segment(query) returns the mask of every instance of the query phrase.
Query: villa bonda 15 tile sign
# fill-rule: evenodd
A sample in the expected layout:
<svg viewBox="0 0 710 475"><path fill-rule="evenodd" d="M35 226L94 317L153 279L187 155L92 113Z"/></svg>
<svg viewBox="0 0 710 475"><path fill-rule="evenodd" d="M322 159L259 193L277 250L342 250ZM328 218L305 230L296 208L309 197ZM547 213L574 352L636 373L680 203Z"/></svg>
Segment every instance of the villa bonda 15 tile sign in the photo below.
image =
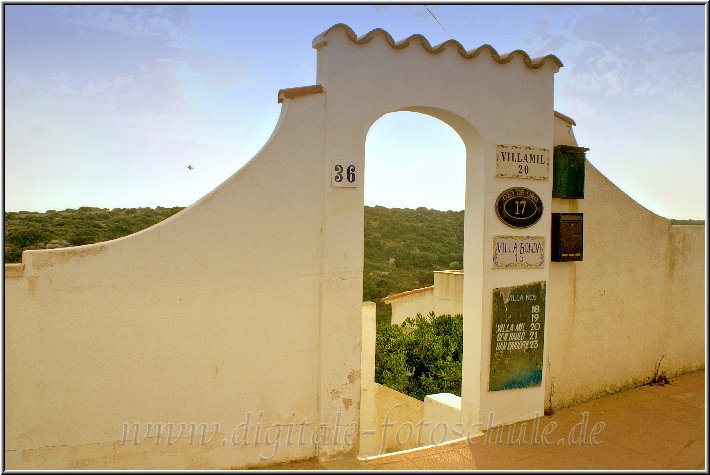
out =
<svg viewBox="0 0 710 475"><path fill-rule="evenodd" d="M493 264L494 268L539 268L544 266L544 236L506 236L493 236Z"/></svg>
<svg viewBox="0 0 710 475"><path fill-rule="evenodd" d="M538 195L530 189L522 187L513 187L505 190L496 198L495 208L498 218L509 226L516 228L525 228L534 225L541 218L543 211L542 201Z"/></svg>
<svg viewBox="0 0 710 475"><path fill-rule="evenodd" d="M495 391L540 386L542 381L546 283L542 281L518 286L493 289L493 310L489 381L489 391Z"/></svg>
<svg viewBox="0 0 710 475"><path fill-rule="evenodd" d="M551 153L549 149L529 146L507 145L497 145L496 162L496 176L516 178L545 180L549 178L550 162Z"/></svg>

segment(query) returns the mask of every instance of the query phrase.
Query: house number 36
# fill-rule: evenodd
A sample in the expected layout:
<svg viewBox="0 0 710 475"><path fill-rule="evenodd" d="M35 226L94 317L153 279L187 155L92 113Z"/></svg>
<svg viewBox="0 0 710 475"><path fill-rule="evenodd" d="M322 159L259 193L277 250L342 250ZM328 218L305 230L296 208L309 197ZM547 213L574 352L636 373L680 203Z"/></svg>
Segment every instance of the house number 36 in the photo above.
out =
<svg viewBox="0 0 710 475"><path fill-rule="evenodd" d="M332 165L332 174L331 185L334 187L357 187L357 176L356 165L351 163L333 162Z"/></svg>

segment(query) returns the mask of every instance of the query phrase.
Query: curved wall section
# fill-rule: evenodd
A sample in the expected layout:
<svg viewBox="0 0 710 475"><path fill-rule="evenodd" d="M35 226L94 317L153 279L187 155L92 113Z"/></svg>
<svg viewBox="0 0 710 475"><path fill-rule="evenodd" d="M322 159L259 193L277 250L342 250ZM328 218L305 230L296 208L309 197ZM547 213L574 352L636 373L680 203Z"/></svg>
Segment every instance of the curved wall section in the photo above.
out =
<svg viewBox="0 0 710 475"><path fill-rule="evenodd" d="M258 420L265 429L272 423L318 419L320 271L321 255L323 150L324 98L322 94L286 102L275 134L257 157L206 197L162 223L122 239L67 250L25 251L23 273L6 279L6 459L10 468L221 468L315 456L315 444L283 446L270 458L274 448L231 442L232 433L250 414L252 432ZM125 423L210 423L209 430L218 433L209 445L188 444L187 432L173 445L155 441L155 427L141 445L121 444Z"/></svg>
<svg viewBox="0 0 710 475"><path fill-rule="evenodd" d="M587 161L586 168L585 198L580 200L553 199L553 212L584 212L584 260L580 262L551 262L548 307L554 317L547 322L548 358L547 396L554 407L562 407L647 383L653 375L656 364L670 376L705 368L704 294L705 290L705 225L674 226L670 220L657 215L635 202ZM554 379L554 388L550 387L550 376Z"/></svg>

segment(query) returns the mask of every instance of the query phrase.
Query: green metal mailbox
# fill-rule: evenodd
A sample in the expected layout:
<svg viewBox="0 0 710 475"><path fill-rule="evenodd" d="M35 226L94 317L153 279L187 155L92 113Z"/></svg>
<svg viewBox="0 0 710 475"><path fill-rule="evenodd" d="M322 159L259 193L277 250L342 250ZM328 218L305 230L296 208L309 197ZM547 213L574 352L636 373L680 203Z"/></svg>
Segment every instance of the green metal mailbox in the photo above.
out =
<svg viewBox="0 0 710 475"><path fill-rule="evenodd" d="M585 153L589 148L561 145L554 147L553 174L553 198L565 198L578 199L584 197L585 167Z"/></svg>

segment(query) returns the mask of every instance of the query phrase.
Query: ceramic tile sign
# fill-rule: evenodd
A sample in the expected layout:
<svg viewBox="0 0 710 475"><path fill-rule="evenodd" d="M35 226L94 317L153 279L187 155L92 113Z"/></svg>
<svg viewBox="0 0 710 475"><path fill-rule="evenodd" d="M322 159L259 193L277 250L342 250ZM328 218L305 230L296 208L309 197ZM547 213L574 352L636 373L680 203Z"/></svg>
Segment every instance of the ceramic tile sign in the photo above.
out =
<svg viewBox="0 0 710 475"><path fill-rule="evenodd" d="M497 215L500 220L509 226L517 228L525 228L534 225L541 218L543 211L543 206L541 198L533 191L527 188L521 187L512 187L503 191L497 198L495 204L495 210Z"/></svg>
<svg viewBox="0 0 710 475"><path fill-rule="evenodd" d="M551 154L549 149L529 146L507 145L497 145L496 158L496 176L516 178L545 180L549 178L550 162Z"/></svg>
<svg viewBox="0 0 710 475"><path fill-rule="evenodd" d="M517 286L493 289L493 309L489 383L488 391L497 391L540 386L542 381L546 283L542 281Z"/></svg>
<svg viewBox="0 0 710 475"><path fill-rule="evenodd" d="M339 161L331 161L331 187L357 187L358 184L359 174L355 164Z"/></svg>
<svg viewBox="0 0 710 475"><path fill-rule="evenodd" d="M493 236L493 268L536 268L543 267L545 262L544 251L544 236L506 236Z"/></svg>

